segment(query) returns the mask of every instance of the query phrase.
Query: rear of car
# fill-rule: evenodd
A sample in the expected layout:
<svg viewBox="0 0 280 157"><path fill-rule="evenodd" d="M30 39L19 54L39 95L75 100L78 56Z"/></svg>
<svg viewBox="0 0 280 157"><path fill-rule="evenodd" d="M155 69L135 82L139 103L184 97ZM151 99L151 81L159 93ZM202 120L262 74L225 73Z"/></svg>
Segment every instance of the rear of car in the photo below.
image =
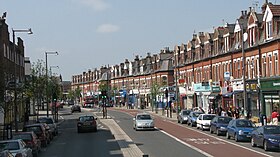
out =
<svg viewBox="0 0 280 157"><path fill-rule="evenodd" d="M71 107L71 111L72 113L76 111L81 112L81 107L78 105L74 105Z"/></svg>
<svg viewBox="0 0 280 157"><path fill-rule="evenodd" d="M33 154L34 156L38 156L38 154L41 149L41 142L38 138L36 134L33 132L18 132L13 135L13 139L21 139L25 142L27 147L32 149Z"/></svg>
<svg viewBox="0 0 280 157"><path fill-rule="evenodd" d="M197 127L200 126L202 130L207 129L209 130L210 128L210 123L212 119L217 115L214 114L202 114L200 115L201 119L197 120L197 123L199 123L199 125L197 125Z"/></svg>
<svg viewBox="0 0 280 157"><path fill-rule="evenodd" d="M86 131L90 131L95 132L97 131L97 125L96 118L93 117L95 116L82 116L78 118L77 127L77 129L78 133Z"/></svg>
<svg viewBox="0 0 280 157"><path fill-rule="evenodd" d="M49 126L50 130L50 131L52 134L52 135L56 136L58 134L58 130L56 124L53 119L54 118L48 117L40 117L38 120L39 123L45 123Z"/></svg>
<svg viewBox="0 0 280 157"><path fill-rule="evenodd" d="M32 131L37 135L41 142L43 146L47 146L48 140L47 134L44 126L42 125L44 124L39 123L37 124L28 125L24 126L22 131L25 132L32 132Z"/></svg>

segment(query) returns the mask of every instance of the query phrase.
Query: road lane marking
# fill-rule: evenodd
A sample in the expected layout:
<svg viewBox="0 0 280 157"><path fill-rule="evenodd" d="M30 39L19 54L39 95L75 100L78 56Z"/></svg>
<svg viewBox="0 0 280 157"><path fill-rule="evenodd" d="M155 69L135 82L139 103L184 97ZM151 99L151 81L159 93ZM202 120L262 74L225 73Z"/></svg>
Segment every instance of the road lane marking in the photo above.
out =
<svg viewBox="0 0 280 157"><path fill-rule="evenodd" d="M208 157L215 157L211 155L206 152L205 152L202 150L187 143L172 135L162 130L158 129L159 131L174 139L184 145L185 145L190 148Z"/></svg>

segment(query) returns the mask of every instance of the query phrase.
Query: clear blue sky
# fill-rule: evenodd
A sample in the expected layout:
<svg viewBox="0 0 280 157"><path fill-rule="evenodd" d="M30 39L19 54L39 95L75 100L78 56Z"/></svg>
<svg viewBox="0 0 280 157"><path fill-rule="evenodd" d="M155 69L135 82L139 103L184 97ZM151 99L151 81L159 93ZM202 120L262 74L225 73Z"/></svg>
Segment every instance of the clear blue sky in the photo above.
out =
<svg viewBox="0 0 280 157"><path fill-rule="evenodd" d="M99 68L103 65L115 65L125 61L125 59L133 60L135 55L146 57L147 52L155 54L165 47L170 47L172 50L176 44L186 43L190 40L194 32L213 32L213 27L222 26L225 22L234 23L241 14L241 10L246 10L256 2L258 2L258 13L265 0L0 0L0 14L7 11L7 16L6 21L9 26L10 34L12 28L19 29L32 28L34 35L27 35L23 33L16 33L25 41L25 48L26 56L31 58L31 62L35 62L39 59L45 60L44 51L59 51L59 56L48 55L48 63L52 66L59 66L61 69L54 69L53 72L62 74L64 80L71 80L72 75L80 74L84 71L94 68ZM274 4L280 0L269 0Z"/></svg>

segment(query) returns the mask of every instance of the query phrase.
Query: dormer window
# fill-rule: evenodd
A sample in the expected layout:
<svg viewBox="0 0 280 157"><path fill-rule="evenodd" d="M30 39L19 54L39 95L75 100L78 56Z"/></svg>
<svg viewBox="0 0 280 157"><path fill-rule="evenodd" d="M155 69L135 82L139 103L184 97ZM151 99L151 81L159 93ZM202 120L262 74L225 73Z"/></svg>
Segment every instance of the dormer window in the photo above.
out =
<svg viewBox="0 0 280 157"><path fill-rule="evenodd" d="M267 39L270 39L272 36L272 21L268 21L267 23L266 21L266 29Z"/></svg>
<svg viewBox="0 0 280 157"><path fill-rule="evenodd" d="M255 27L253 27L249 29L249 33L250 39L249 37L250 40L250 44L249 42L250 46L253 46L255 43Z"/></svg>

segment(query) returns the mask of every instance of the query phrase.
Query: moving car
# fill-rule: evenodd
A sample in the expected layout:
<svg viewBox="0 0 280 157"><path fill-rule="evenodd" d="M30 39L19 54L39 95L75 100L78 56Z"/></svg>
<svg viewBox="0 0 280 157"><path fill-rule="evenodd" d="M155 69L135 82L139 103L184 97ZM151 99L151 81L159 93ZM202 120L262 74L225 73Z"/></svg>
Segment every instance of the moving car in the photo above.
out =
<svg viewBox="0 0 280 157"><path fill-rule="evenodd" d="M217 116L213 118L210 123L210 133L216 133L218 136L222 134L225 135L227 131L227 127L229 123L232 119L232 117L222 116Z"/></svg>
<svg viewBox="0 0 280 157"><path fill-rule="evenodd" d="M27 147L32 149L33 156L38 157L38 155L41 150L41 142L38 138L36 134L33 132L18 132L13 135L13 139L21 139L25 142Z"/></svg>
<svg viewBox="0 0 280 157"><path fill-rule="evenodd" d="M56 136L58 133L58 129L56 124L53 118L51 117L39 117L38 120L39 123L45 123L49 126L50 130L50 132L54 135L52 136Z"/></svg>
<svg viewBox="0 0 280 157"><path fill-rule="evenodd" d="M37 135L41 142L42 146L46 147L49 142L48 133L46 129L42 123L36 123L38 124L25 125L22 130L24 132L30 132L32 131Z"/></svg>
<svg viewBox="0 0 280 157"><path fill-rule="evenodd" d="M197 117L201 114L203 114L203 112L199 111L192 111L191 113L190 111L190 115L189 113L187 124L192 126L196 126Z"/></svg>
<svg viewBox="0 0 280 157"><path fill-rule="evenodd" d="M227 127L227 131L226 135L227 139L231 139L229 138L234 137L235 141L237 142L242 140L246 141L244 140L250 141L251 139L251 134L255 127L255 125L252 121L245 119L232 119L229 123Z"/></svg>
<svg viewBox="0 0 280 157"><path fill-rule="evenodd" d="M86 115L85 116L81 116L78 118L77 127L77 132L79 133L83 131L91 131L96 132L97 130L97 123L96 120L98 119L93 117L95 116Z"/></svg>
<svg viewBox="0 0 280 157"><path fill-rule="evenodd" d="M133 127L136 131L141 130L154 130L154 121L150 114L146 113L138 113L133 119Z"/></svg>
<svg viewBox="0 0 280 157"><path fill-rule="evenodd" d="M76 111L81 112L81 107L78 105L72 105L71 107L71 111L72 113Z"/></svg>
<svg viewBox="0 0 280 157"><path fill-rule="evenodd" d="M197 119L196 124L197 122L197 129L202 129L202 130L206 129L210 129L210 123L212 119L217 115L214 114L200 114Z"/></svg>
<svg viewBox="0 0 280 157"><path fill-rule="evenodd" d="M0 141L0 149L7 150L8 150L13 154L11 155L17 156L15 155L19 156L18 155L22 157L30 157L34 156L32 154L32 149L28 148L25 143L22 139L19 139L15 140L8 140Z"/></svg>
<svg viewBox="0 0 280 157"><path fill-rule="evenodd" d="M272 125L267 125L259 127L252 132L251 143L251 144L253 147L258 146L262 146L266 152L267 151L273 149L280 150L280 126Z"/></svg>
<svg viewBox="0 0 280 157"><path fill-rule="evenodd" d="M191 110L189 110L183 109L183 111L182 109L177 117L178 123L184 124L182 123L187 123L188 119L188 115L190 114Z"/></svg>

